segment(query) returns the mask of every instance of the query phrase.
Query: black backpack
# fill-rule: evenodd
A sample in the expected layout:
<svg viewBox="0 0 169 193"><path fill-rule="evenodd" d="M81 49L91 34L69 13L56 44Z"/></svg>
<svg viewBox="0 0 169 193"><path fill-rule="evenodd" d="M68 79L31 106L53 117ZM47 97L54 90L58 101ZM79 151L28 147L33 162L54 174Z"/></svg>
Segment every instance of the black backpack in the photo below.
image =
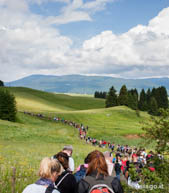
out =
<svg viewBox="0 0 169 193"><path fill-rule="evenodd" d="M117 161L115 164L115 171L121 173L121 166Z"/></svg>
<svg viewBox="0 0 169 193"><path fill-rule="evenodd" d="M76 180L76 182L78 182L83 178L85 177L86 173L86 169L84 165L81 165L80 168L80 170L75 173L74 176Z"/></svg>
<svg viewBox="0 0 169 193"><path fill-rule="evenodd" d="M53 186L49 185L46 190L45 193L52 193L54 189L55 190L58 190Z"/></svg>

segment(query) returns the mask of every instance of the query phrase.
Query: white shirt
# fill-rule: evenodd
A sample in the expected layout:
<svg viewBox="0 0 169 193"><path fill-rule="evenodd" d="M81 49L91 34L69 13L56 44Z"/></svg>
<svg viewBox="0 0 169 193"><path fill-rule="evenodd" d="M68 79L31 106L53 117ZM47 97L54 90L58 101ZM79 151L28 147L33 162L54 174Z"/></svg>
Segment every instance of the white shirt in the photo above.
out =
<svg viewBox="0 0 169 193"><path fill-rule="evenodd" d="M29 185L24 189L22 193L45 193L45 192L47 188L46 186L34 184L31 184ZM57 190L53 190L53 192L51 193L61 193Z"/></svg>
<svg viewBox="0 0 169 193"><path fill-rule="evenodd" d="M72 157L69 157L69 167L70 171L72 171L73 173L74 169L74 161Z"/></svg>
<svg viewBox="0 0 169 193"><path fill-rule="evenodd" d="M109 176L112 176L113 168L114 168L114 164L110 162L110 161L106 159L106 161L108 168L108 172Z"/></svg>

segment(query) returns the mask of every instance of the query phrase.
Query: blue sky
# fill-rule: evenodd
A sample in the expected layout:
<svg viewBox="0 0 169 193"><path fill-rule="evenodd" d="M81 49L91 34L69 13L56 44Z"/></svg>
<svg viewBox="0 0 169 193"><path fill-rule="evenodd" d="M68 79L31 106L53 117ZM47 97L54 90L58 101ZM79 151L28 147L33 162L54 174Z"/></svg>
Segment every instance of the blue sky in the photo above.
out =
<svg viewBox="0 0 169 193"><path fill-rule="evenodd" d="M70 74L103 75L128 78L159 77L169 76L169 17L169 0L11 0L0 0L0 43L4 45L4 49L0 51L0 80L9 81L33 74L51 74L55 75Z"/></svg>
<svg viewBox="0 0 169 193"><path fill-rule="evenodd" d="M149 20L156 16L161 10L169 5L169 0L115 0L117 1L107 3L104 9L94 13L91 13L92 21L77 21L59 25L57 27L61 33L61 34L72 37L75 41L77 39L83 41L94 36L99 33L106 30L110 30L117 34L123 33L127 31L133 27L139 24L146 25L148 24ZM33 4L29 7L33 13L42 15L47 16L57 16L61 13L61 9L66 5L64 2L47 2L39 5L37 4ZM90 2L93 0L84 0L84 2Z"/></svg>

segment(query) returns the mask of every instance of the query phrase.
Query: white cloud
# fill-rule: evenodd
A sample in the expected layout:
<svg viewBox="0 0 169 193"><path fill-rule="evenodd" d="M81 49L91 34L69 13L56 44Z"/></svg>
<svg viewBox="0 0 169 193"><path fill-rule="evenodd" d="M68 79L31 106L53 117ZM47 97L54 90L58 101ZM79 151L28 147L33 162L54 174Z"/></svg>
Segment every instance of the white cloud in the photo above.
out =
<svg viewBox="0 0 169 193"><path fill-rule="evenodd" d="M111 3L118 0L91 0L90 2L86 2L86 4L84 0L71 0L73 1L69 1L67 5L61 10L61 15L53 17L49 17L47 20L47 23L59 25L57 24L64 24L72 22L83 21L92 21L92 19L91 15L96 12L102 10L104 10L107 4L107 3Z"/></svg>
<svg viewBox="0 0 169 193"><path fill-rule="evenodd" d="M104 10L107 4L107 3L111 3L115 1L118 1L116 0L96 0L88 2L83 5L83 8L87 10L91 10L92 12L101 11L99 10Z"/></svg>
<svg viewBox="0 0 169 193"><path fill-rule="evenodd" d="M105 31L90 39L83 42L83 45L77 49L72 48L73 43L70 38L60 34L59 31L48 24L43 16L37 15L30 13L29 7L26 1L22 0L21 5L14 6L14 4L21 2L21 0L12 0L12 5L9 0L4 1L0 0L0 45L4 45L0 50L0 79L7 81L13 80L33 73L52 74L74 74L78 73L85 74L111 74L118 76L137 78L139 77L162 76L169 76L169 29L167 28L169 19L169 8L163 9L159 14L159 15L152 19L147 26L139 25L131 29L127 32L119 35L114 34L110 31ZM56 22L61 23L65 20L65 23L72 21L76 17L87 13L79 9L80 5L84 5L83 1L74 1L71 8L63 10L64 14L71 12L68 19L68 15L67 15ZM88 14L83 16L85 18L91 19Z"/></svg>
<svg viewBox="0 0 169 193"><path fill-rule="evenodd" d="M86 52L85 55L86 58L90 59L92 67L92 62L95 63L95 67L100 74L100 69L106 72L115 72L123 74L134 77L145 75L143 74L155 75L159 74L164 75L169 75L169 57L169 30L168 26L169 16L169 7L160 12L158 16L151 20L147 26L138 25L127 32L120 35L115 35L110 31L106 31L88 40L83 43L83 52ZM92 73L95 69L91 68ZM160 69L165 67L166 70ZM104 65L104 69L100 66ZM142 70L144 66L144 73Z"/></svg>

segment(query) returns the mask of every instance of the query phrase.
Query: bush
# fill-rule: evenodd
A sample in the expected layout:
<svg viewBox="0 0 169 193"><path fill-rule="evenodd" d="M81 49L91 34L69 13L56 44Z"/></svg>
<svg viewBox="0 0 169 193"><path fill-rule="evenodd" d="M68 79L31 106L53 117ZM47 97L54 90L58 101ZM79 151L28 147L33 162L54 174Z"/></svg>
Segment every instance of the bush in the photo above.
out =
<svg viewBox="0 0 169 193"><path fill-rule="evenodd" d="M145 132L144 137L147 143L151 143L152 141L156 141L154 148L155 151L152 158L150 160L145 167L143 167L140 173L136 173L136 168L132 167L129 171L129 174L132 180L139 178L140 180L139 184L142 185L143 188L136 191L134 192L145 193L149 193L151 192L156 193L160 193L162 192L167 193L168 191L168 187L169 177L168 173L169 169L169 159L168 161L169 152L169 110L160 109L160 116L158 117L151 117L151 119L149 122L145 123L145 127L142 128ZM155 170L154 172L150 171L148 165L149 163L154 165Z"/></svg>
<svg viewBox="0 0 169 193"><path fill-rule="evenodd" d="M11 94L7 89L1 88L0 91L0 119L11 121L16 121L16 115L17 111L16 107L16 103L14 95Z"/></svg>

